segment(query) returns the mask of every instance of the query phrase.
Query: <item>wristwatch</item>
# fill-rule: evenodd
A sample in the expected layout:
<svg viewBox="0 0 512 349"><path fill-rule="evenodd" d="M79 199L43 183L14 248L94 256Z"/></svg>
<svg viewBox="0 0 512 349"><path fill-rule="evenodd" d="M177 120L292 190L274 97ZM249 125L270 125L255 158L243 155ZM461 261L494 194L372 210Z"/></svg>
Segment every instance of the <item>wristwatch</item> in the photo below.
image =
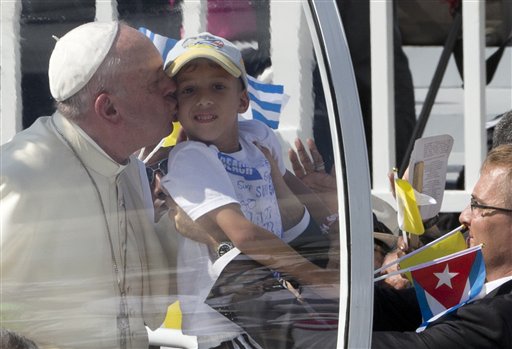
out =
<svg viewBox="0 0 512 349"><path fill-rule="evenodd" d="M222 256L234 248L234 246L232 242L228 241L224 241L219 244L217 248L217 256L220 257Z"/></svg>

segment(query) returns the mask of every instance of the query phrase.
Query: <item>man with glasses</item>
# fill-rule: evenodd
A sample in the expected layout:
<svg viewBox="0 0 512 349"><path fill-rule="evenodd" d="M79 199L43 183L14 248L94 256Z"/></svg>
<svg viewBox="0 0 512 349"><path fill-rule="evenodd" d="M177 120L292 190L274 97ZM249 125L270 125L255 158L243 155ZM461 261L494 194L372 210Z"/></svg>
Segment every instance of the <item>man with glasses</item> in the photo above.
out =
<svg viewBox="0 0 512 349"><path fill-rule="evenodd" d="M512 267L512 144L498 146L490 151L481 168L480 177L473 190L470 203L460 215L459 219L468 229L468 247L483 245L482 251L486 270L486 282L481 293L472 301L451 312L445 314L433 322L422 332L413 332L421 323L421 314L412 288L407 290L392 290L375 287L374 326L372 348L467 348L512 348Z"/></svg>

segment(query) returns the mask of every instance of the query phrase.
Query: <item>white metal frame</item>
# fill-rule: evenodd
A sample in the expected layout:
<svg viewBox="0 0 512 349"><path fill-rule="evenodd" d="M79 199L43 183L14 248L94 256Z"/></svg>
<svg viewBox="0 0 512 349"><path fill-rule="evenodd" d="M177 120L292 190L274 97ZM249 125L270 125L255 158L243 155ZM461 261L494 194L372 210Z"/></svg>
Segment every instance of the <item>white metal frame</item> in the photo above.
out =
<svg viewBox="0 0 512 349"><path fill-rule="evenodd" d="M370 180L361 111L351 59L339 13L335 1L318 0L309 2L315 15L318 38L313 38L323 84L331 89L324 89L334 151L338 190L338 199L340 211L340 257L341 263L340 288L340 313L338 339L338 348L369 348L371 339L373 311L373 257L371 202L370 197Z"/></svg>

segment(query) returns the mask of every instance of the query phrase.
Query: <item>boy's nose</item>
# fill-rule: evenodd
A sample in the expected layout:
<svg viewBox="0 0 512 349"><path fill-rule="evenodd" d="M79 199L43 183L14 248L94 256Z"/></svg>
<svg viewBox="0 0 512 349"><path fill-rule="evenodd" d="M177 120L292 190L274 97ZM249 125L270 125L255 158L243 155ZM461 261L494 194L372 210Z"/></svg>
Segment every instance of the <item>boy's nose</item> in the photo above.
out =
<svg viewBox="0 0 512 349"><path fill-rule="evenodd" d="M201 106L208 106L214 103L211 97L206 93L202 93L199 98L197 104Z"/></svg>

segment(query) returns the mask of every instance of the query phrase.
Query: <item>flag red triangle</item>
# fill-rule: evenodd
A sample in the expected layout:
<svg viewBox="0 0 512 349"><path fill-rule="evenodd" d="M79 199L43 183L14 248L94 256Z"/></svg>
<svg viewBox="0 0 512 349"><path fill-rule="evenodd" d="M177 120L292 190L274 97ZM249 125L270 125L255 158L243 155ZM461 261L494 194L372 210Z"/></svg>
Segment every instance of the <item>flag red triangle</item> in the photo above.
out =
<svg viewBox="0 0 512 349"><path fill-rule="evenodd" d="M411 274L415 282L420 284L423 289L446 308L449 308L460 303L476 254L477 253L468 253L455 258L412 271Z"/></svg>

